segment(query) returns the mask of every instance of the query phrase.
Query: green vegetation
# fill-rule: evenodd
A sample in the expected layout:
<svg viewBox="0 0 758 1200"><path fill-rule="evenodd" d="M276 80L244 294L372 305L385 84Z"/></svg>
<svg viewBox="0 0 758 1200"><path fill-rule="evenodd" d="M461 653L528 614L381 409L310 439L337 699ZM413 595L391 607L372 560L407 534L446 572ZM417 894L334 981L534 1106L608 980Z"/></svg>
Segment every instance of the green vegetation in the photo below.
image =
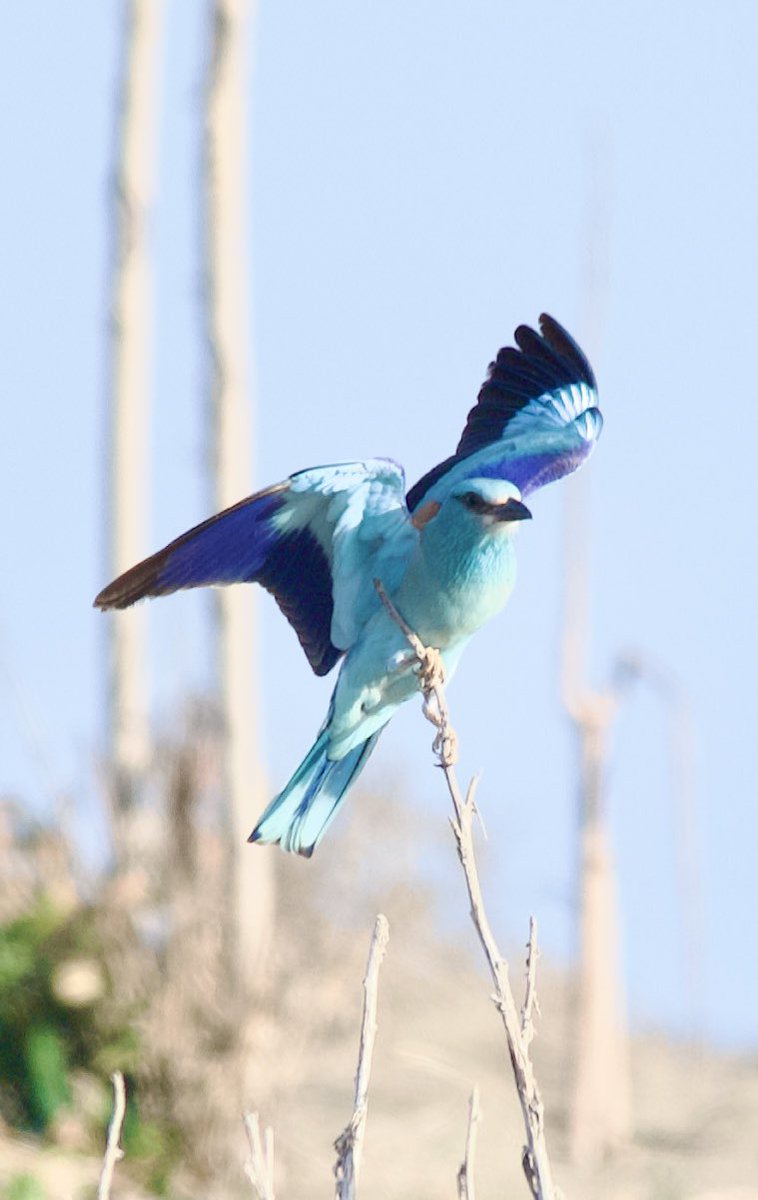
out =
<svg viewBox="0 0 758 1200"><path fill-rule="evenodd" d="M26 1173L14 1175L9 1181L2 1193L2 1200L47 1200L47 1194L39 1181L31 1175Z"/></svg>
<svg viewBox="0 0 758 1200"><path fill-rule="evenodd" d="M62 1003L55 990L56 969L77 950L83 934L78 922L71 923L43 896L31 911L0 927L0 1109L5 1119L15 1126L40 1132L48 1130L58 1111L72 1099L69 1078L72 1068L91 1065L93 1057L91 1005L73 1008Z"/></svg>
<svg viewBox="0 0 758 1200"><path fill-rule="evenodd" d="M133 1070L140 1046L128 1016L114 1002L102 965L102 946L98 944L98 913L93 907L56 905L48 895L40 892L29 910L0 924L0 1118L13 1128L57 1140L57 1124L68 1116L75 1122L68 1136L80 1150L99 1150L110 1111L110 1094L104 1083L112 1069ZM180 1149L176 1133L155 1122L141 1119L135 1099L135 1087L131 1086L123 1140L131 1162L140 1164L142 1174L155 1194L163 1194ZM16 1175L6 1186L1 1200L44 1200L44 1193L32 1176ZM87 1096L86 1104L76 1103L76 1087Z"/></svg>

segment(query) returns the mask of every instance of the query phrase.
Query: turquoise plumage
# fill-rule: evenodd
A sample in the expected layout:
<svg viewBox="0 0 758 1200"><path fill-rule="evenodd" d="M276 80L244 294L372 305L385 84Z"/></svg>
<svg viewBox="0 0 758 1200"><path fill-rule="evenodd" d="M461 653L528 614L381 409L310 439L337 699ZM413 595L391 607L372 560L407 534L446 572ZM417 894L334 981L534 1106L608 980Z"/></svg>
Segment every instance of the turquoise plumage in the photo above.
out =
<svg viewBox="0 0 758 1200"><path fill-rule="evenodd" d="M187 587L255 580L272 592L297 634L314 672L324 675L344 656L325 721L315 742L285 787L270 803L251 834L251 842L279 843L284 850L311 855L394 712L418 690L413 661L404 635L380 603L373 581L378 578L400 613L425 644L439 650L449 680L471 636L504 606L516 580L514 533L530 514L522 499L533 490L576 469L592 450L602 428L594 377L585 356L558 323L543 314L539 334L522 325L515 333L518 348L501 349L468 420L455 454L427 474L406 496L403 469L387 458L304 470L228 509L186 533L104 589L94 603L101 608L123 608L144 597L166 594Z"/></svg>

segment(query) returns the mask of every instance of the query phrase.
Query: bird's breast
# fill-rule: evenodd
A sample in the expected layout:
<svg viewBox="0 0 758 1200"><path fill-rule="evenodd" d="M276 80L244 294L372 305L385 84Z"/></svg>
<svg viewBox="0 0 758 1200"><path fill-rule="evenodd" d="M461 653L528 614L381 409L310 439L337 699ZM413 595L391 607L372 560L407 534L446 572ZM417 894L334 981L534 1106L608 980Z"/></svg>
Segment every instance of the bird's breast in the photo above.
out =
<svg viewBox="0 0 758 1200"><path fill-rule="evenodd" d="M514 586L516 574L516 560L511 538L498 537L486 540L479 546L459 548L457 553L430 554L422 549L411 564L396 594L398 608L422 640L441 649L470 636L502 609Z"/></svg>

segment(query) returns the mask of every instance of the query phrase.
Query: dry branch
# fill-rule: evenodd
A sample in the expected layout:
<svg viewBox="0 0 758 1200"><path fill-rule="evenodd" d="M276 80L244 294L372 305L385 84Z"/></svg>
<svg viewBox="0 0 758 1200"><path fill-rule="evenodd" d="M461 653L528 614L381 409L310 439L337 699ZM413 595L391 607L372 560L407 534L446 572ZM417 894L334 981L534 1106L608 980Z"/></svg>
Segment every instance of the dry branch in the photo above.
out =
<svg viewBox="0 0 758 1200"><path fill-rule="evenodd" d="M416 658L419 684L424 700L424 713L437 730L433 745L433 750L444 773L454 812L451 823L459 859L463 868L469 900L471 917L487 960L495 989L493 1000L502 1018L527 1138L522 1157L522 1166L534 1200L557 1200L545 1138L544 1108L529 1055L529 1044L532 1035L531 1016L534 1006L534 972L536 961L536 934L534 924L530 925L530 933L526 997L520 1018L508 977L508 965L498 948L484 908L473 844L472 829L476 780L471 780L464 800L453 767L456 757L456 737L450 725L444 689L444 673L439 652L424 645L391 602L379 580L374 580L376 590L388 613L403 631Z"/></svg>
<svg viewBox="0 0 758 1200"><path fill-rule="evenodd" d="M251 1155L243 1168L259 1200L275 1200L274 1177L274 1140L272 1127L266 1127L262 1138L258 1113L245 1113L243 1120Z"/></svg>
<svg viewBox="0 0 758 1200"><path fill-rule="evenodd" d="M475 1158L478 1125L480 1118L479 1095L478 1087L474 1086L469 1101L469 1106L467 1132L463 1161L457 1175L457 1188L459 1200L475 1200L475 1186L473 1170Z"/></svg>
<svg viewBox="0 0 758 1200"><path fill-rule="evenodd" d="M123 1158L123 1151L119 1145L126 1108L126 1100L124 1080L122 1073L116 1070L111 1077L114 1093L113 1110L107 1133L106 1148L102 1164L97 1193L97 1200L109 1200L112 1180L116 1163Z"/></svg>
<svg viewBox="0 0 758 1200"><path fill-rule="evenodd" d="M537 929L535 917L530 916L529 937L527 948L525 997L521 1012L521 1036L525 1047L529 1046L534 1036L533 1016L540 1013L536 990L536 968L538 956L537 941Z"/></svg>
<svg viewBox="0 0 758 1200"><path fill-rule="evenodd" d="M380 914L376 917L363 984L364 997L353 1113L350 1121L334 1143L338 1155L334 1170L336 1185L335 1193L337 1200L355 1200L361 1161L368 1105L368 1091L377 1024L376 1019L379 969L385 953L389 937L389 926L386 918Z"/></svg>

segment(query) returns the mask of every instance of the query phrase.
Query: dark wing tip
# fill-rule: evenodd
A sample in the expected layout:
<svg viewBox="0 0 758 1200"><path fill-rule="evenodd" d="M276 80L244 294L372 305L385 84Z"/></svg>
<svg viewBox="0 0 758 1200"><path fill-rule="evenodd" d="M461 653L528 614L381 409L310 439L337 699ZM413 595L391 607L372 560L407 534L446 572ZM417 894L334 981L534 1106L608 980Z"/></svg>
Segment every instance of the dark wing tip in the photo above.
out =
<svg viewBox="0 0 758 1200"><path fill-rule="evenodd" d="M479 392L477 403L471 411L456 451L458 457L469 455L502 437L504 430L515 415L541 394L555 392L571 384L584 383L594 390L596 386L592 370L586 357L565 329L553 317L543 313L539 320L539 333L526 324L519 325L514 332L515 347L505 346L499 351Z"/></svg>
<svg viewBox="0 0 758 1200"><path fill-rule="evenodd" d="M93 602L93 607L103 611L127 608L145 597L161 594L161 589L156 587L159 573L165 559L165 552L161 551L128 570L100 591Z"/></svg>
<svg viewBox="0 0 758 1200"><path fill-rule="evenodd" d="M287 489L289 481L282 481L245 498L191 528L154 554L123 573L99 593L92 605L102 610L127 608L141 599L166 595L188 587L240 581L244 578L252 578L252 568L249 576L242 572L237 578L220 569L228 556L227 548L215 546L212 554L200 551L190 569L177 574L176 569L168 580L163 573L172 561L176 567L175 553L183 549L191 550L209 531L228 528L228 520L251 512L255 514L261 501L276 497Z"/></svg>
<svg viewBox="0 0 758 1200"><path fill-rule="evenodd" d="M516 348L507 346L501 348L489 369L488 376L480 391L478 400L495 400L501 407L505 399L516 411L538 395L540 389L548 391L575 383L584 383L596 391L596 383L593 371L585 355L568 332L550 314L542 313L539 319L539 333L525 323L520 325L513 331Z"/></svg>
<svg viewBox="0 0 758 1200"><path fill-rule="evenodd" d="M542 313L539 318L539 332L524 323L514 330L515 346L503 346L489 367L488 375L479 392L477 402L470 412L455 453L424 476L408 491L407 502L411 512L421 503L431 487L457 463L486 446L501 439L508 424L517 413L544 392L556 391L573 384L582 383L597 392L596 380L588 359L568 332L550 314Z"/></svg>
<svg viewBox="0 0 758 1200"><path fill-rule="evenodd" d="M542 336L549 346L574 365L580 374L581 380L594 390L597 390L596 379L592 368L586 356L574 339L563 326L547 313L541 313L539 319L539 325Z"/></svg>

